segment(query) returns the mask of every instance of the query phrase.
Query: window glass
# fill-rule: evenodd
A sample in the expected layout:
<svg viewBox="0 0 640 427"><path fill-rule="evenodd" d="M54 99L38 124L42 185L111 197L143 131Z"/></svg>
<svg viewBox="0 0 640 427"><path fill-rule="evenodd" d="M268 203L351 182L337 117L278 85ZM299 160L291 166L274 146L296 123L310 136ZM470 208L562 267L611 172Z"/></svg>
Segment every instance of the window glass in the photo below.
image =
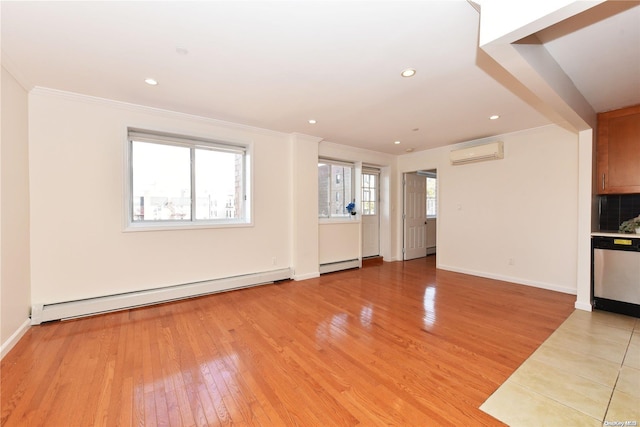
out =
<svg viewBox="0 0 640 427"><path fill-rule="evenodd" d="M184 147L133 141L132 148L132 168L134 172L132 177L133 197L133 221L172 220L189 220L191 216L191 202L190 153L189 149Z"/></svg>
<svg viewBox="0 0 640 427"><path fill-rule="evenodd" d="M332 172L336 177L332 186L331 190L335 197L333 198L334 202L331 207L331 216L348 216L349 214L346 209L346 207L352 199L351 195L352 191L352 185L351 180L352 172L352 168L343 166L333 165L331 167Z"/></svg>
<svg viewBox="0 0 640 427"><path fill-rule="evenodd" d="M323 163L318 163L318 213L320 217L330 217L330 191L329 193L330 185L330 179L331 165Z"/></svg>
<svg viewBox="0 0 640 427"><path fill-rule="evenodd" d="M165 225L176 224L203 224L248 223L246 182L248 157L246 153L247 147L163 134L156 134L129 130L130 152L130 175L129 224L136 227L145 224Z"/></svg>
<svg viewBox="0 0 640 427"><path fill-rule="evenodd" d="M195 178L196 200L196 219L201 220L211 219L240 218L242 211L242 182L243 170L242 154L211 150L195 149Z"/></svg>
<svg viewBox="0 0 640 427"><path fill-rule="evenodd" d="M427 217L437 217L437 178L427 177L426 180L426 189L427 193L426 195L427 213Z"/></svg>
<svg viewBox="0 0 640 427"><path fill-rule="evenodd" d="M318 213L319 217L328 218L349 216L346 206L353 201L353 166L334 163L327 161L322 161L318 163Z"/></svg>
<svg viewBox="0 0 640 427"><path fill-rule="evenodd" d="M362 173L362 215L377 215L377 200L378 188L377 190L378 174Z"/></svg>

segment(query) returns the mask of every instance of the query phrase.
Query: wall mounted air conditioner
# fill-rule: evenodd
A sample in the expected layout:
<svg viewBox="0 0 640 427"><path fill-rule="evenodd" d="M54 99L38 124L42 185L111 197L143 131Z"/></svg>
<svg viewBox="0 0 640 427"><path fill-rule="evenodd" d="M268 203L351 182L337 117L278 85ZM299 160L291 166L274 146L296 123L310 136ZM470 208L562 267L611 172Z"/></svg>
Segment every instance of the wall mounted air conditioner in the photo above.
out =
<svg viewBox="0 0 640 427"><path fill-rule="evenodd" d="M482 161L489 160L504 159L503 141L496 141L490 143L468 147L451 151L450 154L450 158L452 165L458 165Z"/></svg>

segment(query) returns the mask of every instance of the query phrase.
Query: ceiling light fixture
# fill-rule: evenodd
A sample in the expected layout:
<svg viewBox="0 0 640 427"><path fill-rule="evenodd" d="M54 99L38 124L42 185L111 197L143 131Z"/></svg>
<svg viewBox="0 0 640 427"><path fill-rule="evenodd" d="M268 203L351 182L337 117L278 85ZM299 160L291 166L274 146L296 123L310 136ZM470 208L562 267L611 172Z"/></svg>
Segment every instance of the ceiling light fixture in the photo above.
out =
<svg viewBox="0 0 640 427"><path fill-rule="evenodd" d="M152 78L147 78L146 80L145 78L145 83L146 83L153 86L158 85L158 81Z"/></svg>
<svg viewBox="0 0 640 427"><path fill-rule="evenodd" d="M308 122L310 124L315 124L318 122L314 119L309 119Z"/></svg>
<svg viewBox="0 0 640 427"><path fill-rule="evenodd" d="M493 115L488 118L491 120L496 120L501 117L498 115Z"/></svg>
<svg viewBox="0 0 640 427"><path fill-rule="evenodd" d="M398 145L402 142L398 141L395 141L394 144L396 145Z"/></svg>
<svg viewBox="0 0 640 427"><path fill-rule="evenodd" d="M180 55L187 55L189 53L187 49L183 47L179 46L177 47L176 48L176 53Z"/></svg>
<svg viewBox="0 0 640 427"><path fill-rule="evenodd" d="M416 74L416 70L412 68L408 68L401 72L401 76L404 77L411 77L415 75Z"/></svg>

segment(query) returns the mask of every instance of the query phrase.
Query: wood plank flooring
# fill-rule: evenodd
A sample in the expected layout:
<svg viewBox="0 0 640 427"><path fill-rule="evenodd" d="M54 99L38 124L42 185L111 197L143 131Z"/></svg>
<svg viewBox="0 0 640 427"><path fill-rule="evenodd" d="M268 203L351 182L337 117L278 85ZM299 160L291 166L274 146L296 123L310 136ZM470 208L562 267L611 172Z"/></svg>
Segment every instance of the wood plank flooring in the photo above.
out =
<svg viewBox="0 0 640 427"><path fill-rule="evenodd" d="M424 259L390 263L326 275L302 282L284 282L155 306L32 327L1 363L1 426L253 426L502 425L477 408L572 313L575 296L435 269L435 256Z"/></svg>

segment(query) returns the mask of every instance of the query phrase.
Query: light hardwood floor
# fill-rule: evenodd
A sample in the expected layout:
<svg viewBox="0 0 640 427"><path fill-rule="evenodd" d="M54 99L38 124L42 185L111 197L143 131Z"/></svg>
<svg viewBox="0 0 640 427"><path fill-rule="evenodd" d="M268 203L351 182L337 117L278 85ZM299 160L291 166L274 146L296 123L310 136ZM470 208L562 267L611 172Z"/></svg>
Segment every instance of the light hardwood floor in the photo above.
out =
<svg viewBox="0 0 640 427"><path fill-rule="evenodd" d="M326 275L302 282L284 282L155 306L32 327L1 363L1 426L115 426L260 425L265 426L502 425L478 408L573 311L575 296L435 269L435 256L424 259L390 263Z"/></svg>

